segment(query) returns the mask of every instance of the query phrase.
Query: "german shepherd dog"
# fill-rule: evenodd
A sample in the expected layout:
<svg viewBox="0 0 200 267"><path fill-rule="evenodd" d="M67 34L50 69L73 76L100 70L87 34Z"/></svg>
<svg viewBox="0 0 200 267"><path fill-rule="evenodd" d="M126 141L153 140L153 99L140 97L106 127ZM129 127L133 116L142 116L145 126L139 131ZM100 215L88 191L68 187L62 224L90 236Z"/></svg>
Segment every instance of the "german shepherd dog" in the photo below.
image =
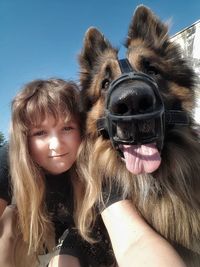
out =
<svg viewBox="0 0 200 267"><path fill-rule="evenodd" d="M85 174L89 199L85 201L85 210L88 215L100 197L101 186L108 181L119 184L124 194L131 198L141 214L145 219L156 231L170 242L188 265L194 267L200 266L200 147L199 140L192 114L195 103L195 76L193 71L181 55L180 47L176 44L171 42L168 33L168 26L155 16L151 10L144 6L139 6L135 11L128 30L128 34L125 44L127 50L126 59L118 60L118 52L97 28L89 28L85 35L83 47L79 56L80 68L80 79L83 107L86 113L86 140L81 161L85 161L82 170Z"/></svg>

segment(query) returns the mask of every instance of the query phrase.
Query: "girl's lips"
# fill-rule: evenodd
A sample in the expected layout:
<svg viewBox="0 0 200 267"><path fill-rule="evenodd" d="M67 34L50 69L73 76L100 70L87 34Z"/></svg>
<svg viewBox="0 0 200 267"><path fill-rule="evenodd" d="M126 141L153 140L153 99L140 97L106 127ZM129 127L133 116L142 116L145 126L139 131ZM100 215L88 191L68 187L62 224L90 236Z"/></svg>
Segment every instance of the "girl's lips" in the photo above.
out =
<svg viewBox="0 0 200 267"><path fill-rule="evenodd" d="M68 153L63 153L65 154L53 155L49 156L49 158L57 158L66 156Z"/></svg>

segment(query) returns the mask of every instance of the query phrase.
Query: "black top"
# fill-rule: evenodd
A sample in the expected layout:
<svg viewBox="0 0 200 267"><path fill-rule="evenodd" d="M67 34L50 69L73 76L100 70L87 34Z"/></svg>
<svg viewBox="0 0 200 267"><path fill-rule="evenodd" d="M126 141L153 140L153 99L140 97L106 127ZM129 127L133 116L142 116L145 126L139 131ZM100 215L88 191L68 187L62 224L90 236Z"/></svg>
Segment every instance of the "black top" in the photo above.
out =
<svg viewBox="0 0 200 267"><path fill-rule="evenodd" d="M92 266L96 267L103 263L106 266L108 266L112 263L114 258L107 232L100 218L99 218L98 222L93 230L93 234L94 238L100 241L92 245L82 239L77 230L74 229L73 210L73 190L72 185L67 172L57 175L46 175L46 201L47 209L50 215L55 226L56 238L58 244L58 240L68 228L69 234L62 240L62 244L60 250L60 254L70 254L79 258L81 258L81 262L83 262L83 257L85 257L86 264L83 264L83 266ZM9 204L11 201L11 185L9 173L8 156L8 145L4 145L6 146L0 147L0 198L5 199Z"/></svg>
<svg viewBox="0 0 200 267"><path fill-rule="evenodd" d="M11 194L10 177L9 172L8 155L8 144L3 145L5 146L0 147L0 198L1 198L7 201L9 205L11 202Z"/></svg>
<svg viewBox="0 0 200 267"><path fill-rule="evenodd" d="M70 182L67 172L62 174L56 175L47 175L46 178L46 199L47 209L56 227L56 237L59 238L63 233L66 228L73 225L73 195L72 186Z"/></svg>

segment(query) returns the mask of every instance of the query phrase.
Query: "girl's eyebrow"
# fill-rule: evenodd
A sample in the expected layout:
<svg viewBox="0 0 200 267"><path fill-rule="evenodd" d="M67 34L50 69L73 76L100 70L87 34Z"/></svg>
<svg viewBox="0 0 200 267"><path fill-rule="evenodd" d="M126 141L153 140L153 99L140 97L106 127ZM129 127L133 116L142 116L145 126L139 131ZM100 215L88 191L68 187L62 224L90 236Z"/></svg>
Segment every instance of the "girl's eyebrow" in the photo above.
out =
<svg viewBox="0 0 200 267"><path fill-rule="evenodd" d="M42 128L31 128L30 130L29 128L29 133L32 133L42 130Z"/></svg>
<svg viewBox="0 0 200 267"><path fill-rule="evenodd" d="M41 124L32 126L30 127L30 131L33 130L37 130L45 127L47 125L43 125L41 122Z"/></svg>
<svg viewBox="0 0 200 267"><path fill-rule="evenodd" d="M36 128L37 129L43 127L45 125L39 124L38 125L34 125L31 127L32 129Z"/></svg>
<svg viewBox="0 0 200 267"><path fill-rule="evenodd" d="M70 119L68 120L64 120L63 122L64 124L71 123L75 123L76 125L77 121L74 119Z"/></svg>
<svg viewBox="0 0 200 267"><path fill-rule="evenodd" d="M43 127L34 127L29 130L31 131L41 129Z"/></svg>

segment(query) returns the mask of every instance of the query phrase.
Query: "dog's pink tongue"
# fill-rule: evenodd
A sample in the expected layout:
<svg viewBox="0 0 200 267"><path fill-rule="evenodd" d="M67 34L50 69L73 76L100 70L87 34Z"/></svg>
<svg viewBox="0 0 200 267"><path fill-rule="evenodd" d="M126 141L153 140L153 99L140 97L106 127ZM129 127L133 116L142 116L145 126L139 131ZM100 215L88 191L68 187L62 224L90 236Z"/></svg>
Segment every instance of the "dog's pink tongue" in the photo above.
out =
<svg viewBox="0 0 200 267"><path fill-rule="evenodd" d="M148 144L144 145L123 145L122 148L126 164L126 167L131 173L136 174L147 173L151 173L156 170L159 166L161 162L161 159L160 154L157 149L155 144Z"/></svg>

